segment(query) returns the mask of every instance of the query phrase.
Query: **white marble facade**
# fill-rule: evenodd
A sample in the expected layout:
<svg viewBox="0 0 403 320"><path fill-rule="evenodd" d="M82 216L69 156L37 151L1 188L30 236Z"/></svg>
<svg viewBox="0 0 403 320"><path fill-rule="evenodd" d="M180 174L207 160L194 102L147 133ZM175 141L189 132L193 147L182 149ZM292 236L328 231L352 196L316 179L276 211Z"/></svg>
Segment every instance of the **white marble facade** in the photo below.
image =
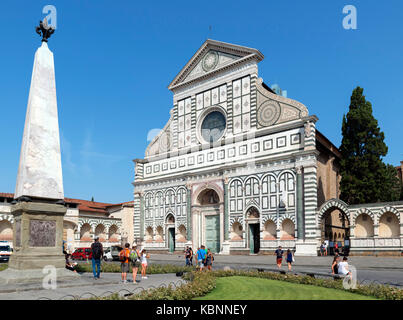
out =
<svg viewBox="0 0 403 320"><path fill-rule="evenodd" d="M315 116L309 116L307 108L297 101L279 96L270 90L258 76L258 64L264 57L258 50L211 40L207 40L170 84L169 88L173 93L173 106L167 124L148 146L144 159L135 159L134 206L134 238L152 251L181 250L187 245L196 248L202 244L213 247L216 252L246 252L272 250L280 244L294 249L297 238L297 168L304 168L305 174L299 176L308 194L316 185ZM304 202L305 235L305 241L315 240L315 209L310 202Z"/></svg>

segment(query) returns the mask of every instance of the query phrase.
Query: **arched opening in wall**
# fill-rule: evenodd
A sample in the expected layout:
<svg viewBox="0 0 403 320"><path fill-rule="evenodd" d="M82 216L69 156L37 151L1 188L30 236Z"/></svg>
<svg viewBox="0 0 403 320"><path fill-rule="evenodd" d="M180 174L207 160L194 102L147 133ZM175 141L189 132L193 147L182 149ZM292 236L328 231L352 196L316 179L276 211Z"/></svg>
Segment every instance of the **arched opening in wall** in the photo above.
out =
<svg viewBox="0 0 403 320"><path fill-rule="evenodd" d="M284 219L281 225L280 238L282 240L291 240L295 239L295 226L294 222L290 219Z"/></svg>
<svg viewBox="0 0 403 320"><path fill-rule="evenodd" d="M260 213L258 209L256 207L252 206L252 207L248 208L246 212L246 219L248 224L249 238L249 243L250 253L255 254L253 253L258 253L260 250Z"/></svg>
<svg viewBox="0 0 403 320"><path fill-rule="evenodd" d="M187 241L186 236L186 227L184 225L180 225L178 229L177 241L180 242L185 242Z"/></svg>
<svg viewBox="0 0 403 320"><path fill-rule="evenodd" d="M175 217L171 214L169 214L166 218L166 223L169 224L174 224L175 222Z"/></svg>
<svg viewBox="0 0 403 320"><path fill-rule="evenodd" d="M106 241L105 226L103 224L99 224L95 229L95 237L98 237L100 242L104 242Z"/></svg>
<svg viewBox="0 0 403 320"><path fill-rule="evenodd" d="M275 240L277 236L276 225L273 220L267 220L264 225L263 238L265 240Z"/></svg>
<svg viewBox="0 0 403 320"><path fill-rule="evenodd" d="M204 190L198 195L197 200L198 204L201 205L214 205L219 203L219 197L216 191L212 189L207 189L205 190Z"/></svg>
<svg viewBox="0 0 403 320"><path fill-rule="evenodd" d="M399 221L395 214L394 214L390 212L385 212L381 217L379 221L379 237L392 238L399 238L400 236L400 226Z"/></svg>
<svg viewBox="0 0 403 320"><path fill-rule="evenodd" d="M339 207L331 207L324 213L320 222L321 238L321 243L325 242L327 246L329 254L334 255L335 246L337 245L339 252L342 252L343 249L345 253L348 253L350 244L349 242L350 236L350 223L347 214L338 208Z"/></svg>
<svg viewBox="0 0 403 320"><path fill-rule="evenodd" d="M163 228L160 226L159 225L156 229L156 233L155 240L158 242L162 242L164 241L163 236Z"/></svg>
<svg viewBox="0 0 403 320"><path fill-rule="evenodd" d="M116 225L112 225L111 227L110 225L109 232L109 242L117 242L119 241L118 232L118 227Z"/></svg>
<svg viewBox="0 0 403 320"><path fill-rule="evenodd" d="M250 207L247 211L247 219L258 219L260 216L259 210L255 207L251 206L253 207Z"/></svg>
<svg viewBox="0 0 403 320"><path fill-rule="evenodd" d="M175 217L170 212L166 218L166 222L167 228L166 233L167 231L167 244L169 251L170 252L174 252L175 248L176 237L175 232L176 234L175 225Z"/></svg>
<svg viewBox="0 0 403 320"><path fill-rule="evenodd" d="M145 237L145 241L148 242L152 242L153 240L153 228L150 226L146 228Z"/></svg>
<svg viewBox="0 0 403 320"><path fill-rule="evenodd" d="M72 222L68 221L64 221L63 224L63 241L65 241L65 249L69 252L73 252L74 246L74 242L75 240L74 235L74 231L76 227L76 224Z"/></svg>
<svg viewBox="0 0 403 320"><path fill-rule="evenodd" d="M80 232L80 240L83 241L92 241L91 234L91 226L87 223L86 223L82 225Z"/></svg>
<svg viewBox="0 0 403 320"><path fill-rule="evenodd" d="M374 235L374 224L372 218L367 214L364 213L359 215L356 219L355 225L354 236L357 238L366 238L373 237Z"/></svg>
<svg viewBox="0 0 403 320"><path fill-rule="evenodd" d="M232 224L232 227L230 235L230 239L233 241L238 241L243 239L243 228L241 224L237 221Z"/></svg>
<svg viewBox="0 0 403 320"><path fill-rule="evenodd" d="M13 239L13 228L11 222L7 220L3 220L1 221L0 222L0 240L7 241L12 241Z"/></svg>

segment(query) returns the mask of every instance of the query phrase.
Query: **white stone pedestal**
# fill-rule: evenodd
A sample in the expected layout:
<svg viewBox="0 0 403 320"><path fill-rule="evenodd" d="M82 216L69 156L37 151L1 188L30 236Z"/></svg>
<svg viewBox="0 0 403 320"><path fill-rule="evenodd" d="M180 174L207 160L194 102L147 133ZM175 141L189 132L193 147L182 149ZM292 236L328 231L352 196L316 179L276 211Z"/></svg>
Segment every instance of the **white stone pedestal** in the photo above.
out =
<svg viewBox="0 0 403 320"><path fill-rule="evenodd" d="M317 241L308 241L298 240L296 243L296 247L295 256L317 256Z"/></svg>

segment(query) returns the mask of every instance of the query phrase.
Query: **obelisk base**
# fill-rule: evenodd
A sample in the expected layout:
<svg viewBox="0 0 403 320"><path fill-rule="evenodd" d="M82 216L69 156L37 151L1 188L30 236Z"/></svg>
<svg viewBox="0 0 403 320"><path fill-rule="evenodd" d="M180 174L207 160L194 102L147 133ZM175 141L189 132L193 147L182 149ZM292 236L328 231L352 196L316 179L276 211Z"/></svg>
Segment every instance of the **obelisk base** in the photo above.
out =
<svg viewBox="0 0 403 320"><path fill-rule="evenodd" d="M47 269L48 268L40 269L36 269L18 270L10 268L0 272L0 285L13 284L48 284L54 282L58 284L76 280L80 279L80 275L77 273L69 270L65 268Z"/></svg>
<svg viewBox="0 0 403 320"><path fill-rule="evenodd" d="M75 273L65 269L65 258L63 254L63 218L67 210L63 205L41 202L21 202L12 206L11 212L14 216L13 233L14 237L13 242L13 252L10 258L8 269L0 273L0 283L18 283L37 282L52 272L57 274L57 281L62 281L73 278L80 277Z"/></svg>

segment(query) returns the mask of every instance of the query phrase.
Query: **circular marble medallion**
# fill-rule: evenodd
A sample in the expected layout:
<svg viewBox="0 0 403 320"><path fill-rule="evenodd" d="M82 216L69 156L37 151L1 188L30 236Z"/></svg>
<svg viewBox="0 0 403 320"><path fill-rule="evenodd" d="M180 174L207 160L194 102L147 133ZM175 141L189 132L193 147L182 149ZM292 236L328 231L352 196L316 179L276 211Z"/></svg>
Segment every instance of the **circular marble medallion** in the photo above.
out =
<svg viewBox="0 0 403 320"><path fill-rule="evenodd" d="M279 119L280 113L280 108L279 106L276 102L272 101L265 101L259 108L257 112L257 120L260 125L265 127L273 124Z"/></svg>
<svg viewBox="0 0 403 320"><path fill-rule="evenodd" d="M219 58L218 53L215 51L209 51L204 57L202 61L202 67L205 72L211 71L212 70L217 66Z"/></svg>

